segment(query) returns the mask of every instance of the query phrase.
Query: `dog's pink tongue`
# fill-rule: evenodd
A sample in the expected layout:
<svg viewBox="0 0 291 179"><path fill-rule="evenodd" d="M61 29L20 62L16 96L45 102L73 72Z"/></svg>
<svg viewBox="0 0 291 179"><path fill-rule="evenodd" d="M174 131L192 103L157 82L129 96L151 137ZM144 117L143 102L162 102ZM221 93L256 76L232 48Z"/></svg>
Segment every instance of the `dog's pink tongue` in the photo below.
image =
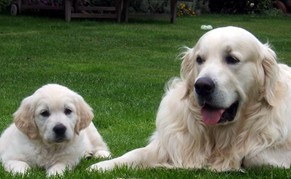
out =
<svg viewBox="0 0 291 179"><path fill-rule="evenodd" d="M205 124L208 125L214 125L218 123L222 115L225 110L223 109L206 109L204 106L201 110L201 112L202 118Z"/></svg>

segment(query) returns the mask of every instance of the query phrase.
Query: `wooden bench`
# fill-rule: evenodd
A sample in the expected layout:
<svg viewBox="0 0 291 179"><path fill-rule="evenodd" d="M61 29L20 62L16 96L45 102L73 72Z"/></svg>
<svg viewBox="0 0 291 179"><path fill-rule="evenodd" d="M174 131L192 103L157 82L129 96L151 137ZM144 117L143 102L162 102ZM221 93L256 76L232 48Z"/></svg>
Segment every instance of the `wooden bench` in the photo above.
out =
<svg viewBox="0 0 291 179"><path fill-rule="evenodd" d="M64 11L65 19L68 22L70 22L72 18L91 18L116 19L117 22L128 22L128 19L132 17L147 17L151 16L154 17L165 16L165 14L161 14L149 13L150 14L141 13L129 14L128 10L129 4L131 0L116 0L115 7L99 6L92 4L86 0L15 0L11 6L11 14L16 15L20 13L24 10L55 10ZM177 0L170 0L170 22L175 24L176 18Z"/></svg>
<svg viewBox="0 0 291 179"><path fill-rule="evenodd" d="M84 4L80 4L72 3L72 0L65 0L65 18L68 23L71 19L72 18L104 18L108 19L109 18L115 19L118 21L116 22L121 22L121 16L123 4L123 0L117 0L116 2L116 6L114 7L108 7L92 6Z"/></svg>
<svg viewBox="0 0 291 179"><path fill-rule="evenodd" d="M91 4L85 0L29 0L17 0L12 3L11 8L11 13L12 15L16 15L20 13L24 10L49 10L64 11L65 19L67 22L71 21L71 18L97 18L116 19L119 23L121 20L121 16L123 5L123 0L116 0L116 6L114 7L109 7L99 6L92 4Z"/></svg>

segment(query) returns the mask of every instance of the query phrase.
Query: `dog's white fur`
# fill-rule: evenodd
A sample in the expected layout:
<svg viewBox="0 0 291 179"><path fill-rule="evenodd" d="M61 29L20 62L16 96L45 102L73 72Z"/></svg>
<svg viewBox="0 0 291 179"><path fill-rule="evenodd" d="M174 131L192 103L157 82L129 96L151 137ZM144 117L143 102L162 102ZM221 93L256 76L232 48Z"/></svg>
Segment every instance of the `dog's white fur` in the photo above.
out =
<svg viewBox="0 0 291 179"><path fill-rule="evenodd" d="M277 63L275 54L268 44L263 44L249 32L241 28L235 27L222 27L210 31L203 35L194 47L186 50L181 67L181 77L170 81L164 97L161 101L156 120L156 130L147 146L133 150L120 157L92 165L89 170L110 170L117 166L142 167L154 167L159 166L179 168L200 168L205 167L215 171L241 170L242 166L246 167L268 165L289 168L291 160L291 109L291 70L288 66ZM239 104L236 116L232 121L212 125L208 125L203 122L197 95L194 88L195 82L202 77L210 77L216 84L214 105L226 108L238 99ZM228 61L227 56L233 58Z"/></svg>
<svg viewBox="0 0 291 179"><path fill-rule="evenodd" d="M109 157L110 153L105 143L92 122L93 117L93 113L91 108L80 95L63 86L55 84L49 84L42 87L30 96L25 98L18 109L14 114L14 123L9 126L3 133L0 139L0 155L4 169L15 174L17 173L24 174L31 167L37 166L45 168L48 175L62 174L67 169L71 169L77 165L83 156ZM61 130L65 130L63 134L58 136L54 131L56 126L60 126Z"/></svg>

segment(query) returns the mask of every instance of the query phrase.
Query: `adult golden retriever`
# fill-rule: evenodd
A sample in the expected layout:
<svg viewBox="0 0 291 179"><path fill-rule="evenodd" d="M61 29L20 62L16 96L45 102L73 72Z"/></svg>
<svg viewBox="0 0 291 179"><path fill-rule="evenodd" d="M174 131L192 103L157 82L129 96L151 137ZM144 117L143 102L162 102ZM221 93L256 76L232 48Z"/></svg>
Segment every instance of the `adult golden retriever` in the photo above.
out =
<svg viewBox="0 0 291 179"><path fill-rule="evenodd" d="M133 150L117 158L92 165L89 170L109 170L117 166L127 166L154 167L159 166L179 168L200 168L205 167L215 171L239 170L245 167L268 165L289 168L291 160L291 72L289 67L277 63L275 54L268 44L263 44L249 32L241 28L235 27L223 27L209 31L200 38L194 48L188 48L184 55L181 70L181 77L171 80L158 110L156 121L156 130L152 136L149 144L145 147Z"/></svg>
<svg viewBox="0 0 291 179"><path fill-rule="evenodd" d="M81 157L91 155L97 157L106 157L111 156L106 144L92 122L93 117L93 113L91 108L80 95L63 86L55 84L49 84L42 87L30 96L25 98L18 109L14 114L14 123L9 126L3 133L0 139L0 152L1 160L5 170L9 171L15 174L18 173L23 174L31 167L36 166L45 168L49 176L57 174L63 174L65 169L71 169L79 163Z"/></svg>

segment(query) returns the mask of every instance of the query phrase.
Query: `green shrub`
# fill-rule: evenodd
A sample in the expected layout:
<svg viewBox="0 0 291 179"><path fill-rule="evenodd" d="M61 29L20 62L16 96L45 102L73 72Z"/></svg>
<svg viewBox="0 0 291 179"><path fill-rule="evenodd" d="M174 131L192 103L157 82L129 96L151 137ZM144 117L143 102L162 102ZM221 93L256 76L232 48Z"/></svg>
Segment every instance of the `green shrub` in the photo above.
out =
<svg viewBox="0 0 291 179"><path fill-rule="evenodd" d="M266 12L273 8L273 6L274 0L239 0L241 1L233 0L209 0L209 5L211 12L218 13L237 14L246 14L257 13L261 14Z"/></svg>
<svg viewBox="0 0 291 179"><path fill-rule="evenodd" d="M193 8L185 3L179 3L177 9L177 15L180 16L193 16L195 15L195 11L194 13Z"/></svg>
<svg viewBox="0 0 291 179"><path fill-rule="evenodd" d="M5 11L5 13L9 12L9 8L12 1L13 0L0 0L0 13L4 13Z"/></svg>
<svg viewBox="0 0 291 179"><path fill-rule="evenodd" d="M257 13L266 13L264 12L268 11L273 8L273 2L274 4L273 0L263 0L259 1L257 0L256 4L255 2L254 12Z"/></svg>

